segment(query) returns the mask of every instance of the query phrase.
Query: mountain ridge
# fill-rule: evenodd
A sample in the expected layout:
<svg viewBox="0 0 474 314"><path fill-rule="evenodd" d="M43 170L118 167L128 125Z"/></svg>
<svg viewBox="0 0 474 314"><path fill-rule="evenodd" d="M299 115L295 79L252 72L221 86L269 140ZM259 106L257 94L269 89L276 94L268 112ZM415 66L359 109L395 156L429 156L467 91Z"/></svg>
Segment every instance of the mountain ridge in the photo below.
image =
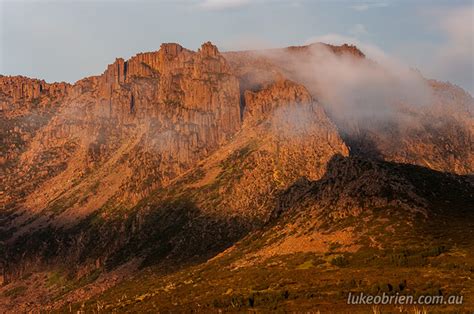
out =
<svg viewBox="0 0 474 314"><path fill-rule="evenodd" d="M151 271L156 282L146 281L153 290L171 277L196 281L183 274L188 268L203 272L213 279L219 266L260 277L255 267L273 258L283 273L293 276L293 264L303 258L301 271L315 272L317 263L331 273L336 268L338 281L345 276L345 263L356 268L372 253L387 260L400 258L401 263L420 263L414 271L425 272L425 265L444 265L445 259L459 264L453 253L460 249L470 264L472 241L461 241L459 232L446 230L415 245L410 240L417 235L408 226L419 225L433 231L444 222L439 219L428 221L435 211L465 212L465 224L471 224L472 173L474 166L472 141L474 102L469 94L451 85L404 76L388 81L396 87L405 78L430 89L430 104L419 106L403 99L381 104L380 116L367 118L352 107L343 107L322 77L334 71L331 83L340 81L338 66L385 81L386 68L367 59L356 46L316 44L263 51L221 52L208 41L195 52L172 43L162 45L159 51L138 54L127 60L118 57L101 75L87 77L71 85L17 77L0 77L1 160L0 223L2 281L0 307L12 312L16 305L25 310L46 308L67 311L63 297L77 310L85 303L89 309L104 301L110 309L144 310L150 303L140 303L131 295L118 302L120 289ZM263 310L272 302L300 310L312 304L310 287L294 288L281 281L278 288L257 294ZM214 309L252 308L246 297L254 282L237 290L216 295L213 301L202 295L193 300ZM366 91L366 85L344 80L348 91ZM453 279L470 273L469 264L462 264ZM461 231L469 229L456 218L450 224ZM162 309L171 309L174 301L160 300ZM157 294L139 290L150 300ZM367 102L381 98L368 93ZM351 93L344 101L361 98ZM397 228L407 234L397 239ZM389 247L391 239L401 247ZM94 293L85 293L85 287L91 287ZM408 253L398 252L406 244ZM226 287L231 283L220 277ZM189 310L184 303L177 308ZM318 66L329 72L318 72ZM175 288L163 288L167 293Z"/></svg>

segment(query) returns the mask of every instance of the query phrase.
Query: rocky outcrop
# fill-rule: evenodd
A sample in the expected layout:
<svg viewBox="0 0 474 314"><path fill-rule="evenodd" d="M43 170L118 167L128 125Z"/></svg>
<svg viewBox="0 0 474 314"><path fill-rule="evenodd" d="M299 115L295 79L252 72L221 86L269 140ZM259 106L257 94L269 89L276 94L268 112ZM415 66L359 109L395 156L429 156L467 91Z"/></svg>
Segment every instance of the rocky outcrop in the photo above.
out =
<svg viewBox="0 0 474 314"><path fill-rule="evenodd" d="M272 83L262 83L258 89L244 91L243 130L239 135L241 144L228 159L221 163L225 165L230 164L241 174L230 177L226 183L222 184L221 191L226 196L216 208L230 216L237 214L244 217L251 217L250 221L255 223L268 221L277 195L284 189L302 177L317 180L324 175L326 168L326 163L336 154L347 156L349 152L333 124L329 119L320 104L315 101L304 86L277 76Z"/></svg>
<svg viewBox="0 0 474 314"><path fill-rule="evenodd" d="M71 85L66 83L53 83L51 84L47 83L43 80L32 79L21 76L0 76L0 111L5 111L8 115L8 111L12 111L16 104L20 103L25 104L23 107L30 107L33 105L37 105L45 100L45 98L52 100L64 97L70 89Z"/></svg>
<svg viewBox="0 0 474 314"><path fill-rule="evenodd" d="M80 80L72 87L67 86L68 95L61 96L61 106L57 107L53 117L34 134L30 134L31 142L25 151L15 155L18 160L17 165L9 167L5 181L7 203L26 204L26 208L37 210L51 207L51 202L59 197L69 206L61 210L73 212L75 216L83 216L99 208L110 199L132 206L151 191L166 184L228 141L240 129L241 123L239 82L231 73L226 61L212 43L206 43L195 53L176 44L163 44L159 51L139 54L126 61L118 59L101 75ZM30 88L23 87L23 98L45 94L54 96L62 85L47 85L40 81L31 81L35 84ZM101 192L101 197L88 200L86 196L100 184L108 187ZM12 86L10 94L15 95L16 91ZM7 98L6 102L10 105L13 101ZM13 80L10 85L16 86Z"/></svg>
<svg viewBox="0 0 474 314"><path fill-rule="evenodd" d="M313 53L313 50L317 50L326 49L339 56L351 56L357 58L365 58L365 54L356 47L355 45L343 44L339 46L322 43L313 43L313 44L302 46L292 46L284 49L289 53L307 57Z"/></svg>
<svg viewBox="0 0 474 314"><path fill-rule="evenodd" d="M32 79L20 76L0 76L0 170L2 174L0 181L0 206L5 208L7 203L16 197L7 192L15 188L19 181L24 179L13 174L17 166L19 158L33 139L36 133L39 129L47 124L59 108L71 89L71 85L66 83L55 83L49 84L42 80Z"/></svg>
<svg viewBox="0 0 474 314"><path fill-rule="evenodd" d="M204 44L198 52L193 52L184 48L177 44L163 44L159 51L139 54L126 61L119 59L109 66L102 76L97 79L97 84L95 93L98 97L113 103L121 103L125 109L122 113L132 113L139 118L150 118L150 112L163 105L169 109L178 111L184 110L193 115L206 112L215 115L216 121L214 131L208 129L208 133L213 133L213 138L202 139L212 147L216 142L223 142L225 138L239 129L240 121L238 82L230 72L228 65L215 46L208 42ZM144 84L151 84L154 90L153 94L148 94L145 100L141 95L147 92L141 90ZM192 121L192 117L184 119L201 126L203 121Z"/></svg>
<svg viewBox="0 0 474 314"><path fill-rule="evenodd" d="M295 83L285 79L281 78L273 83L257 91L247 90L244 93L245 108L243 116L245 123L253 123L267 119L278 107L292 106L298 104L309 104L313 101L311 96L304 86Z"/></svg>

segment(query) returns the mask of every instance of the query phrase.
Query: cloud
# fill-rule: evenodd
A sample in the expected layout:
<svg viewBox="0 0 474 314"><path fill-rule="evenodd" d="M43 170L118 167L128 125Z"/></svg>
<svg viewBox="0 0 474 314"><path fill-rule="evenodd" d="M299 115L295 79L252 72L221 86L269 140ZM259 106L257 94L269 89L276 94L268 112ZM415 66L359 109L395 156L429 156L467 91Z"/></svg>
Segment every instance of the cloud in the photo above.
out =
<svg viewBox="0 0 474 314"><path fill-rule="evenodd" d="M474 48L474 5L455 8L443 13L440 20L439 25L440 28L447 38L446 46L442 50L442 54L444 54L448 57L458 58L460 57L464 59L467 58L472 59Z"/></svg>
<svg viewBox="0 0 474 314"><path fill-rule="evenodd" d="M312 37L305 41L305 44L308 44L320 42L334 45L351 44L356 46L363 51L366 56L378 62L385 63L385 64L390 63L390 64L397 63L393 57L389 57L384 51L377 46L373 44L362 41L355 37L332 33L323 35Z"/></svg>
<svg viewBox="0 0 474 314"><path fill-rule="evenodd" d="M408 43L397 48L404 51L400 55L406 55L408 51L412 50L411 54L423 54L420 59L413 61L413 65L422 68L424 73L429 77L441 80L447 80L462 87L472 94L474 93L474 5L466 5L449 8L443 7L423 9L421 16L440 39L436 42L431 43L427 40L414 43ZM349 35L331 34L310 38L306 43L323 42L338 45L346 43L353 44L360 48L368 57L384 65L390 65L391 69L399 69L406 68L406 63L391 55L390 56L377 46L364 40L369 33L363 24L356 24L346 33Z"/></svg>
<svg viewBox="0 0 474 314"><path fill-rule="evenodd" d="M251 4L251 0L203 0L203 1L199 3L199 6L205 9L212 10L219 10L232 9L242 7Z"/></svg>
<svg viewBox="0 0 474 314"><path fill-rule="evenodd" d="M350 33L357 37L361 36L368 35L368 32L366 28L363 24L356 24L349 30L349 34Z"/></svg>
<svg viewBox="0 0 474 314"><path fill-rule="evenodd" d="M355 38L336 34L327 34L327 35L310 38L307 43L321 42L339 45L345 43L354 44L367 55L369 59L362 59L349 55L335 55L323 45L311 45L309 54L305 58L285 52L268 52L270 56L285 68L293 80L303 83L324 104L325 108L341 127L354 123L361 125L368 123L374 123L392 121L409 121L409 117L400 113L399 108L403 105L413 106L413 108L430 105L432 101L432 90L420 74L410 69L375 45L363 42Z"/></svg>
<svg viewBox="0 0 474 314"><path fill-rule="evenodd" d="M230 37L216 43L221 51L229 51L250 50L269 49L278 47L278 45L264 38L256 36L253 34L244 34L240 36Z"/></svg>
<svg viewBox="0 0 474 314"><path fill-rule="evenodd" d="M458 7L445 11L436 13L438 20L437 26L445 38L445 42L435 53L435 58L433 64L435 70L445 77L453 78L456 82L468 87L471 93L474 91L474 4L468 6Z"/></svg>
<svg viewBox="0 0 474 314"><path fill-rule="evenodd" d="M460 86L473 95L474 93L474 4L470 5L452 6L449 7L441 6L423 8L418 11L418 17L429 33L430 37L435 39L430 39L408 42L398 47L399 54L404 56L404 58L417 65L428 77L450 82Z"/></svg>
<svg viewBox="0 0 474 314"><path fill-rule="evenodd" d="M283 1L273 0L198 0L198 6L203 9L220 11L223 10L229 10L241 8L252 5L259 4L267 4L272 5L277 3L281 3L289 6L290 7L297 7L295 8L301 7L303 0L287 0Z"/></svg>
<svg viewBox="0 0 474 314"><path fill-rule="evenodd" d="M368 9L379 8L387 7L389 6L388 3L384 2L378 2L375 1L371 2L363 2L352 5L349 7L352 9L360 12L370 10Z"/></svg>

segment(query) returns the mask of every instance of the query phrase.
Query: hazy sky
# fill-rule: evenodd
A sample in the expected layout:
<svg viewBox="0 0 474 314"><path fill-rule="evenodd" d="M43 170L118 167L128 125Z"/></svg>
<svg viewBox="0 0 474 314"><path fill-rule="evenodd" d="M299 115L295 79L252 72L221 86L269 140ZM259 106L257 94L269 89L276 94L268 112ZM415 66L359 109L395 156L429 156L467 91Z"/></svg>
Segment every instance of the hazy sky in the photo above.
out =
<svg viewBox="0 0 474 314"><path fill-rule="evenodd" d="M117 57L128 58L139 52L157 50L162 42L177 42L190 49L196 49L204 42L210 40L223 50L276 47L299 45L315 41L335 43L348 42L357 44L372 58L388 57L420 70L425 76L455 83L474 93L474 0L468 1L447 0L443 1L329 1L307 0L227 0L131 1L64 1L10 1L0 0L0 73L6 75L24 75L52 81L64 81L73 82L85 76L100 74Z"/></svg>

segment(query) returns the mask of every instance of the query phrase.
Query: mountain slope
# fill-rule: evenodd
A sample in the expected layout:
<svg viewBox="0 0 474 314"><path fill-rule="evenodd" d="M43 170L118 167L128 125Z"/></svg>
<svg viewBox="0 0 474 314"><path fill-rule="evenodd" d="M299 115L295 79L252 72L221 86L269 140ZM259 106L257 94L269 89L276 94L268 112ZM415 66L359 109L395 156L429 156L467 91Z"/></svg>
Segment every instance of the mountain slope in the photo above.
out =
<svg viewBox="0 0 474 314"><path fill-rule="evenodd" d="M348 293L369 293L445 295L458 294L469 296L474 292L474 285L470 278L474 269L473 243L474 212L471 205L474 199L472 183L465 177L437 172L422 167L335 156L329 163L325 176L317 181L301 180L280 194L271 220L261 229L250 234L222 253L206 262L164 275L159 268L140 272L133 278L85 303L85 309L99 308L109 311L179 310L184 311L193 309L210 310L306 310L366 312L372 310L369 306L351 307L346 304ZM451 310L460 308L446 305L433 310ZM472 308L471 299L465 298L465 309ZM78 309L80 303L71 306Z"/></svg>

